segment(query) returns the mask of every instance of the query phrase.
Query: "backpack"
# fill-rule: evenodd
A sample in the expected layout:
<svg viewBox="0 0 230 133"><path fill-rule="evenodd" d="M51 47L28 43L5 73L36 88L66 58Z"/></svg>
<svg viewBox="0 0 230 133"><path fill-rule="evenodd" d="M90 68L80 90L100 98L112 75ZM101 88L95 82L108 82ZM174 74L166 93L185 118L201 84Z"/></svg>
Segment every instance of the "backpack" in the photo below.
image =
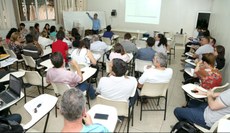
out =
<svg viewBox="0 0 230 133"><path fill-rule="evenodd" d="M189 123L184 121L179 121L181 122L177 122L173 127L170 133L197 133L202 132L200 130L193 125Z"/></svg>
<svg viewBox="0 0 230 133"><path fill-rule="evenodd" d="M24 133L25 132L22 126L18 123L14 121L6 120L8 119L2 118L0 116L0 133L12 133L10 132Z"/></svg>

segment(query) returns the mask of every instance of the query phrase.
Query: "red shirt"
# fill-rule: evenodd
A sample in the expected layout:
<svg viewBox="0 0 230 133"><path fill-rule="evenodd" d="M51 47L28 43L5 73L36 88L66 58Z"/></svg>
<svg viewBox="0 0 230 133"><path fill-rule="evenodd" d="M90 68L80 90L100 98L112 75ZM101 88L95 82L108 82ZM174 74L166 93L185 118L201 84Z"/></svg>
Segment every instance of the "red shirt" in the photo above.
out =
<svg viewBox="0 0 230 133"><path fill-rule="evenodd" d="M66 54L68 50L68 46L67 43L66 43L61 40L57 40L56 42L53 42L52 47L52 53L56 52L60 52L65 60L65 62L69 61L67 59L67 55Z"/></svg>

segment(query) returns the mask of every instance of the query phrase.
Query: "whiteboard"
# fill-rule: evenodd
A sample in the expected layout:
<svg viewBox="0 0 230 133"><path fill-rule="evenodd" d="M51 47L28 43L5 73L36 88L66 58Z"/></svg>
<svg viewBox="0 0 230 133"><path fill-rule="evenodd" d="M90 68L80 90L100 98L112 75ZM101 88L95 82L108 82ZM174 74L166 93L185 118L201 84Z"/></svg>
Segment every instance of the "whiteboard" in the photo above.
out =
<svg viewBox="0 0 230 133"><path fill-rule="evenodd" d="M63 11L63 14L64 26L66 30L71 31L74 25L76 28L76 24L79 23L81 28L82 26L85 29L92 29L92 21L88 16L86 13L86 12L90 12L89 13L93 18L93 16L96 12L98 14L98 18L100 21L101 25L101 29L106 28L106 21L105 12L101 11Z"/></svg>

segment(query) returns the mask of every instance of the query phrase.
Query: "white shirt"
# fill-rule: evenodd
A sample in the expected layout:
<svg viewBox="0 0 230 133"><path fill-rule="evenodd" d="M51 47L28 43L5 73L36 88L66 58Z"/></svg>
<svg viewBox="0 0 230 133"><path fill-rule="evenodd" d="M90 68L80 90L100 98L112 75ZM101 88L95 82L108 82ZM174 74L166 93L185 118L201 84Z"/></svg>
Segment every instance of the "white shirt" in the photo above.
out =
<svg viewBox="0 0 230 133"><path fill-rule="evenodd" d="M85 48L81 48L83 49L76 49L72 52L71 56L71 60L72 59L76 61L80 64L85 64L87 66L91 65L90 64L90 60L87 56L87 54L88 50Z"/></svg>
<svg viewBox="0 0 230 133"><path fill-rule="evenodd" d="M44 50L47 45L51 45L53 43L53 39L52 41L51 39L40 36L39 35L38 42L42 47Z"/></svg>
<svg viewBox="0 0 230 133"><path fill-rule="evenodd" d="M173 72L174 71L170 68L166 68L165 70L160 70L153 68L148 68L150 69L146 69L139 79L138 81L140 84L144 84L145 82L152 83L167 83L171 80Z"/></svg>
<svg viewBox="0 0 230 133"><path fill-rule="evenodd" d="M109 76L111 77L102 77L99 82L97 90L102 96L112 100L128 100L128 98L132 95L134 88L136 91L137 81L134 77L127 77L123 76L121 77Z"/></svg>
<svg viewBox="0 0 230 133"><path fill-rule="evenodd" d="M71 41L66 39L65 37L63 40L63 42L67 43L68 47L72 46L72 42Z"/></svg>
<svg viewBox="0 0 230 133"><path fill-rule="evenodd" d="M119 53L111 52L109 58L110 62L111 61L115 58L121 59L125 62L129 62L131 59L127 53L126 53L123 55L122 55Z"/></svg>
<svg viewBox="0 0 230 133"><path fill-rule="evenodd" d="M161 52L162 53L165 55L167 55L167 51L166 47L162 44L159 46L158 47L159 41L156 41L154 47L156 52L159 53Z"/></svg>
<svg viewBox="0 0 230 133"><path fill-rule="evenodd" d="M106 43L99 41L94 41L96 42L91 43L90 48L91 51L101 52L105 52L108 48L108 45Z"/></svg>

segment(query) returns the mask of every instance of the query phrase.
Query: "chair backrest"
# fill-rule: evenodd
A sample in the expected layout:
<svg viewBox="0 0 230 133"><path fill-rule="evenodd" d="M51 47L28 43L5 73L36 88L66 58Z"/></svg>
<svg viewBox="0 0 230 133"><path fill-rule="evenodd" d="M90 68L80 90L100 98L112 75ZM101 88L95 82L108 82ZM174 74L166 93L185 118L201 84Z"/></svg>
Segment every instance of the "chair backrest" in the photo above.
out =
<svg viewBox="0 0 230 133"><path fill-rule="evenodd" d="M38 86L42 85L42 77L40 75L37 71L25 71L25 76L24 77L26 81L26 83L28 83L34 85L40 85Z"/></svg>
<svg viewBox="0 0 230 133"><path fill-rule="evenodd" d="M111 39L106 37L101 37L102 41L106 43L107 45L111 45L112 43Z"/></svg>
<svg viewBox="0 0 230 133"><path fill-rule="evenodd" d="M227 83L221 86L218 86L213 88L212 91L217 92L222 92L226 90L227 89L229 88L227 88L229 85L229 83Z"/></svg>
<svg viewBox="0 0 230 133"><path fill-rule="evenodd" d="M35 68L36 67L36 63L34 59L30 56L27 56L22 54L22 57L25 62L26 65L30 67Z"/></svg>
<svg viewBox="0 0 230 133"><path fill-rule="evenodd" d="M9 50L9 48L8 44L4 43L6 42L4 40L2 44L4 50L7 51L5 50Z"/></svg>
<svg viewBox="0 0 230 133"><path fill-rule="evenodd" d="M167 88L168 90L169 83L146 83L148 82L144 83L143 88L142 86L141 94L139 95L144 96L155 97L162 96L166 96Z"/></svg>
<svg viewBox="0 0 230 133"><path fill-rule="evenodd" d="M128 101L123 100L117 101L119 100L111 100L100 95L98 95L96 100L97 104L101 104L115 107L117 110L118 116L123 116L128 117L129 103Z"/></svg>
<svg viewBox="0 0 230 133"><path fill-rule="evenodd" d="M70 71L71 71L75 72L76 70L70 63L69 65ZM80 64L78 64L80 68L81 69L85 67L87 67L87 65L85 64L78 63Z"/></svg>
<svg viewBox="0 0 230 133"><path fill-rule="evenodd" d="M58 94L63 95L66 90L70 89L70 86L68 84L60 83L55 83L51 82L52 87L54 90L55 94Z"/></svg>
<svg viewBox="0 0 230 133"><path fill-rule="evenodd" d="M13 50L7 49L6 48L6 53L10 55L11 58L16 58L17 60L17 57Z"/></svg>
<svg viewBox="0 0 230 133"><path fill-rule="evenodd" d="M142 72L144 72L144 66L148 65L152 65L152 61L148 61L137 59L135 59L135 71Z"/></svg>

